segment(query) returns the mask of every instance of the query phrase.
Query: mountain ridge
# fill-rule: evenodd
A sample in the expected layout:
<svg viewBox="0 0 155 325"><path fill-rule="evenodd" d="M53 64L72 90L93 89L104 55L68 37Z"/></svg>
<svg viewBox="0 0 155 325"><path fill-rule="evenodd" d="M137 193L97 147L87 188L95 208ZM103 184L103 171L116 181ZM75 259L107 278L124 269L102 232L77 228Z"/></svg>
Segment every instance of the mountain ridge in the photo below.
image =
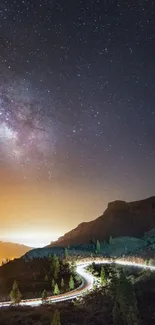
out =
<svg viewBox="0 0 155 325"><path fill-rule="evenodd" d="M148 198L137 201L128 202L120 200L109 202L107 208L102 215L95 219L91 221L81 223L75 228L59 238L57 241L51 243L48 247L61 246L66 247L70 245L81 244L85 244L89 243L92 239L99 240L108 240L110 236L114 237L125 236L129 236L140 237L144 235L144 233L155 227L155 196L153 196Z"/></svg>
<svg viewBox="0 0 155 325"><path fill-rule="evenodd" d="M9 242L9 241L6 242L0 241L0 262L1 264L3 260L4 261L8 259L20 258L23 255L32 249L31 247L21 244Z"/></svg>

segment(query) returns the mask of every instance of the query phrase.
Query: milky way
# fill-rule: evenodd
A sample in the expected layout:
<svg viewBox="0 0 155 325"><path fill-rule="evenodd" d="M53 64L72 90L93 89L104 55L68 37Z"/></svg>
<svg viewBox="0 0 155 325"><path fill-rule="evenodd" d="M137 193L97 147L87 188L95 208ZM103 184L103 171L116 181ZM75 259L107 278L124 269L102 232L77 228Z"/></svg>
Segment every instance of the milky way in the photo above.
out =
<svg viewBox="0 0 155 325"><path fill-rule="evenodd" d="M75 183L86 188L95 187L102 190L103 196L114 190L124 196L124 187L127 193L134 191L136 196L143 187L143 195L153 192L155 182L153 178L155 159L155 83L154 79L155 71L154 57L155 53L155 26L154 22L155 10L154 2L138 1L134 6L131 2L91 0L70 2L61 0L57 1L25 0L21 1L13 0L5 0L0 5L0 135L0 157L2 165L7 167L10 172L20 174L22 179L30 179L34 177L50 181L54 179L59 182L63 181L67 184Z"/></svg>
<svg viewBox="0 0 155 325"><path fill-rule="evenodd" d="M54 134L54 126L50 125L46 116L41 114L42 106L33 92L33 98L31 95L31 89L29 90L30 86L24 85L19 80L15 82L3 84L1 84L0 101L0 136L1 158L1 162L5 161L13 167L23 170L23 177L27 166L36 167L39 169L46 164L49 173L50 165L48 162L55 148L56 138ZM26 96L23 94L25 90Z"/></svg>

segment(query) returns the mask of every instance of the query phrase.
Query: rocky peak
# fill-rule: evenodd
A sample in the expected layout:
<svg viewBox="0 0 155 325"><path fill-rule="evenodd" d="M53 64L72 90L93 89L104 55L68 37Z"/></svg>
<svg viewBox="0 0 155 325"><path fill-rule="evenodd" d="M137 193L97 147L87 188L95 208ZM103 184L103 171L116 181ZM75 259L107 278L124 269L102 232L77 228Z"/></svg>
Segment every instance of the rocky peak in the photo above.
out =
<svg viewBox="0 0 155 325"><path fill-rule="evenodd" d="M115 200L117 201L110 202L108 205L108 211L120 211L129 210L129 206L127 202L119 200Z"/></svg>

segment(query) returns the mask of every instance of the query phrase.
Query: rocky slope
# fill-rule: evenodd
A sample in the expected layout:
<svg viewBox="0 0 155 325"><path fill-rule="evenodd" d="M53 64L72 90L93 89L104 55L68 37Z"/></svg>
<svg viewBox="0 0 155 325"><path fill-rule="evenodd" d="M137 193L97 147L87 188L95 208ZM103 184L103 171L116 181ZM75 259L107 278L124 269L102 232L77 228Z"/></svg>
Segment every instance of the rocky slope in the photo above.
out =
<svg viewBox="0 0 155 325"><path fill-rule="evenodd" d="M21 257L23 255L31 249L30 247L23 245L7 242L2 242L1 240L0 245L0 264L7 259L12 259Z"/></svg>
<svg viewBox="0 0 155 325"><path fill-rule="evenodd" d="M144 235L144 233L155 227L155 196L144 200L128 203L124 201L116 201L109 203L107 208L103 214L103 215L93 221L81 223L78 227L65 234L64 236L60 237L57 241L50 244L49 247L58 246L62 246L66 247L69 245L73 245L89 243L92 239L97 239L101 241L108 240L110 236L114 237L127 236L140 237Z"/></svg>

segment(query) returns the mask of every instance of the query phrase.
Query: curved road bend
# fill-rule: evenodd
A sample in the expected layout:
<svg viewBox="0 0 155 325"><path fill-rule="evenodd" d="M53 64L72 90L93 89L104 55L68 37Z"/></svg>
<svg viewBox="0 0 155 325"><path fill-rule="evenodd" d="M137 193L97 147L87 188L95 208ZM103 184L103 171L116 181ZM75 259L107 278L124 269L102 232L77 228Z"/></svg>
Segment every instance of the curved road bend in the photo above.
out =
<svg viewBox="0 0 155 325"><path fill-rule="evenodd" d="M47 298L47 301L53 302L54 303L63 301L72 300L83 295L85 293L93 288L93 284L95 280L95 279L92 274L86 272L85 268L93 262L97 264L109 264L113 263L111 260L100 259L102 260L92 260L84 262L81 262L77 263L76 270L77 274L82 278L82 283L77 289L70 291L70 292L55 296L51 296ZM149 266L144 264L140 264L127 261L118 260L114 262L116 264L127 266L140 267L138 268L149 269L155 272L155 266ZM20 304L20 305L25 306L38 306L42 304L42 299L40 298L34 298L36 299L32 299L22 300ZM9 302L4 302L0 303L0 308L3 307L7 307L11 305L11 301L7 301Z"/></svg>

